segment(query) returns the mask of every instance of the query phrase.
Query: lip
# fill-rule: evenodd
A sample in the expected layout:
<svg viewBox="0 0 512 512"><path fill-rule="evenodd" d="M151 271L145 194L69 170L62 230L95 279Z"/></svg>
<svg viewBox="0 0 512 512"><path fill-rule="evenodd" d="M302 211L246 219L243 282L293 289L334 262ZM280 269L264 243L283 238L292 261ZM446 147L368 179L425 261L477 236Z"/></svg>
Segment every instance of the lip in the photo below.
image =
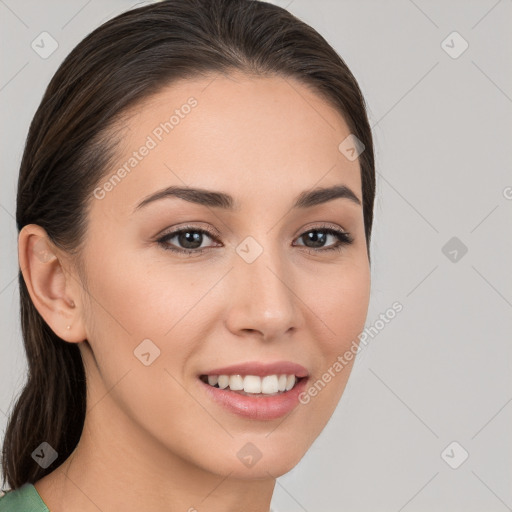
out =
<svg viewBox="0 0 512 512"><path fill-rule="evenodd" d="M212 386L198 378L199 385L205 390L206 395L216 403L222 406L229 411L243 417L254 420L271 420L279 418L291 412L299 403L299 396L305 389L309 378L304 377L300 379L292 389L275 395L253 397L239 394L230 390L217 388Z"/></svg>
<svg viewBox="0 0 512 512"><path fill-rule="evenodd" d="M256 361L251 361L206 371L199 375L253 375L262 377L267 375L280 374L294 375L299 378L308 377L309 374L307 369L302 365L288 361L279 361L268 363L264 363Z"/></svg>

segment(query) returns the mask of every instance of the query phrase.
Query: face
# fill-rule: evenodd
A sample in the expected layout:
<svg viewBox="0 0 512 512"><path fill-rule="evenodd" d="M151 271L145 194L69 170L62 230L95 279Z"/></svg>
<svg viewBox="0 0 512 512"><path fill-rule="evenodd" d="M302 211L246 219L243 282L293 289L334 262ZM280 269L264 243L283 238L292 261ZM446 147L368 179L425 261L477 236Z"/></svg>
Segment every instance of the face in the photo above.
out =
<svg viewBox="0 0 512 512"><path fill-rule="evenodd" d="M130 430L153 439L162 450L209 472L248 478L279 476L295 466L325 426L342 395L354 361L348 361L340 372L333 369L364 327L369 302L370 276L364 229L359 161L347 159L337 147L351 132L339 113L307 88L289 79L233 75L175 83L136 108L127 120L115 164L99 183L91 200L83 258L88 292L83 294L83 324L92 352L80 344L89 377L89 393L109 389L108 398ZM244 396L239 392L217 389L202 381L200 375L214 375L216 369L249 362L267 364L283 361L303 366L307 374L291 390L271 396ZM329 200L296 202L311 190L345 186L344 192ZM174 195L158 194L172 186L226 194L231 198L193 193ZM262 367L262 375L301 373L294 367ZM230 371L228 375L258 375L254 368ZM307 391L320 380L316 393ZM274 378L265 381L271 390Z"/></svg>

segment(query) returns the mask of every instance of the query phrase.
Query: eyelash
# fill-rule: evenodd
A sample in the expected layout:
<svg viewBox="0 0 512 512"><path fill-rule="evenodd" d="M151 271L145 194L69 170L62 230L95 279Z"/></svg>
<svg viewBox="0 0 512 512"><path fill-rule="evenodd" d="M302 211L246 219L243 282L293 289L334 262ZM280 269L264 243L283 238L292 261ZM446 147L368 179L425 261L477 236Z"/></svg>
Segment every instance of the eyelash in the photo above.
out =
<svg viewBox="0 0 512 512"><path fill-rule="evenodd" d="M315 231L318 232L323 232L334 236L338 239L337 243L326 248L321 248L315 249L302 246L307 253L316 254L323 252L334 251L341 251L344 247L353 243L353 239L350 233L325 226L319 226L308 230L302 233L298 238L299 239L307 233ZM203 229L191 226L186 226L175 231L166 234L155 241L164 249L177 253L185 254L191 256L201 254L212 247L197 249L184 249L170 246L167 241L184 232L192 232L204 234L215 240L216 236L212 233Z"/></svg>

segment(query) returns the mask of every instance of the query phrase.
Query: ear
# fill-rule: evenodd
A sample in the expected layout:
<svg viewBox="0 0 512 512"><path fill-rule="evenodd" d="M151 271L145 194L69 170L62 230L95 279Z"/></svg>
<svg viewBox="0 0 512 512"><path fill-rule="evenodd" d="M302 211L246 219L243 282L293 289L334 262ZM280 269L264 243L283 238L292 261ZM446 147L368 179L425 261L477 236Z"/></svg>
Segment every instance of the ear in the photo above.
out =
<svg viewBox="0 0 512 512"><path fill-rule="evenodd" d="M64 254L50 241L46 232L41 226L31 224L23 227L19 234L18 245L18 253L20 268L30 296L36 309L56 335L68 342L78 343L86 339L86 335L81 314L82 310L79 291L81 286L78 276L74 276L66 270Z"/></svg>

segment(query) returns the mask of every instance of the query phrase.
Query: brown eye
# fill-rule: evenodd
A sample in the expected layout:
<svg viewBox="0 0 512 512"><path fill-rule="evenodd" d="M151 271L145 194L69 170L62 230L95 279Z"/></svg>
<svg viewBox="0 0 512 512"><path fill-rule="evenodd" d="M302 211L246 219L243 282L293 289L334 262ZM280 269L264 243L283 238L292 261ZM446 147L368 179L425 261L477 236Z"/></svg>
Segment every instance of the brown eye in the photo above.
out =
<svg viewBox="0 0 512 512"><path fill-rule="evenodd" d="M206 230L192 227L185 227L167 234L157 240L157 241L164 249L182 253L202 253L206 248L201 246L204 240L204 237L214 238L213 235ZM171 244L168 242L176 237L176 242L182 247L175 247L176 243Z"/></svg>
<svg viewBox="0 0 512 512"><path fill-rule="evenodd" d="M351 244L353 240L349 233L331 228L315 228L304 233L298 238L304 240L305 240L304 246L317 252L333 250L340 250L343 246ZM329 236L334 236L337 240L336 244L324 247Z"/></svg>
<svg viewBox="0 0 512 512"><path fill-rule="evenodd" d="M218 241L214 235L206 230L194 227L184 227L166 234L156 241L166 250L186 254L191 256L203 253L207 249L215 247L213 245L201 247L205 239L205 236ZM311 229L303 233L298 239L306 241L302 244L309 252L318 253L333 250L340 250L345 246L351 244L353 240L349 233L331 228L320 228ZM325 246L330 236L335 238L337 243ZM174 239L177 239L172 243L169 242Z"/></svg>

